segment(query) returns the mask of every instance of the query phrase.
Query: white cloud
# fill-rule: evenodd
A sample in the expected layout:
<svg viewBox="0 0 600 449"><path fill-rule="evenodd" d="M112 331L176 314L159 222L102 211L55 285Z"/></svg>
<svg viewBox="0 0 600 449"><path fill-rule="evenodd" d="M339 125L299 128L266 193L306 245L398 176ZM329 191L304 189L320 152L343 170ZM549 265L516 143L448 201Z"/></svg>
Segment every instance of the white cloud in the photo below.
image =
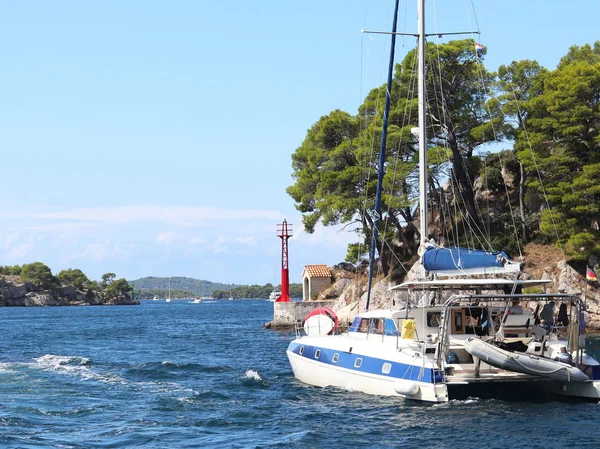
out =
<svg viewBox="0 0 600 449"><path fill-rule="evenodd" d="M11 231L3 235L0 233L0 247L6 251L2 254L2 258L5 259L6 263L17 262L24 259L29 258L36 248L36 242L39 238L36 233L28 232L25 233L16 231Z"/></svg>
<svg viewBox="0 0 600 449"><path fill-rule="evenodd" d="M46 219L64 219L121 224L128 223L144 222L165 223L180 226L191 226L203 224L208 221L225 220L281 220L281 215L278 211L253 209L243 210L232 210L209 207L174 206L145 205L131 206L105 208L84 208L72 209L68 211L39 213L36 217Z"/></svg>
<svg viewBox="0 0 600 449"><path fill-rule="evenodd" d="M207 243L207 240L202 238L195 237L193 238L188 239L187 243L189 244L196 245L200 244Z"/></svg>
<svg viewBox="0 0 600 449"><path fill-rule="evenodd" d="M231 238L222 236L218 236L214 242L209 246L214 254L230 252L232 248L236 248L234 252L242 251L249 247L255 247L260 239L254 236L242 237Z"/></svg>
<svg viewBox="0 0 600 449"><path fill-rule="evenodd" d="M156 240L156 242L160 244L164 244L168 245L172 243L176 237L176 233L172 232L165 232L157 235Z"/></svg>
<svg viewBox="0 0 600 449"><path fill-rule="evenodd" d="M343 249L344 254L349 243L355 243L359 242L359 237L355 231L342 229L340 226L328 227L318 224L312 234L308 234L302 229L294 235L293 240L306 245L324 247Z"/></svg>
<svg viewBox="0 0 600 449"><path fill-rule="evenodd" d="M80 259L87 259L95 261L106 261L118 257L122 259L127 258L131 255L131 251L134 247L134 245L122 245L114 243L110 241L107 241L103 243L88 244L80 255Z"/></svg>

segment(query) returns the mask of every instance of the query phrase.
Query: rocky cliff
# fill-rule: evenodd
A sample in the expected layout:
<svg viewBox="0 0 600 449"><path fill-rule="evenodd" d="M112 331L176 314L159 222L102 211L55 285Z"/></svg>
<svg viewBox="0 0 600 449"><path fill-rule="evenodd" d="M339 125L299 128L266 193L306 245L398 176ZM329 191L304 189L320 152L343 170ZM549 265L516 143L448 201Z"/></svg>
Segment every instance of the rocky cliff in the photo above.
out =
<svg viewBox="0 0 600 449"><path fill-rule="evenodd" d="M30 282L20 283L16 277L12 276L0 276L0 306L11 307L34 306L61 306L84 305L140 305L139 300L135 300L126 295L117 297L107 298L102 297L98 292L89 290L84 292L77 290L73 287L64 287L48 291L42 291Z"/></svg>
<svg viewBox="0 0 600 449"><path fill-rule="evenodd" d="M597 283L589 284L579 270L572 267L573 261L564 258L562 251L552 246L530 244L524 249L525 273L520 279L547 279L553 281L545 286L548 293L557 293L578 294L585 297L592 320L588 327L589 331L600 332L600 289ZM365 266L355 267L351 264L343 263L329 268L334 276L333 285L319 295L318 300L337 299L337 304L333 307L341 322L349 322L361 311L365 311L367 296L367 270ZM389 308L393 301L400 305L404 300L401 292L390 291L390 287L399 283L403 280L412 280L422 278L424 273L421 265L418 261L407 272L393 273L387 278L380 278L375 281L371 293L370 310Z"/></svg>

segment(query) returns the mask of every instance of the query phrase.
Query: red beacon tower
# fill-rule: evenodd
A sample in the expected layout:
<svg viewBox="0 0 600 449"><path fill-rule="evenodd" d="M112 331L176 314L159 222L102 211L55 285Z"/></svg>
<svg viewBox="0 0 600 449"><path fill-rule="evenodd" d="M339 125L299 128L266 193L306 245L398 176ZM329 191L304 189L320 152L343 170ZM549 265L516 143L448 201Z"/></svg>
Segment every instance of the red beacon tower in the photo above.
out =
<svg viewBox="0 0 600 449"><path fill-rule="evenodd" d="M289 277L288 254L288 240L293 234L292 225L288 225L286 220L284 219L282 224L277 224L277 235L282 241L282 263L281 286L281 295L277 298L276 302L290 302L289 289Z"/></svg>

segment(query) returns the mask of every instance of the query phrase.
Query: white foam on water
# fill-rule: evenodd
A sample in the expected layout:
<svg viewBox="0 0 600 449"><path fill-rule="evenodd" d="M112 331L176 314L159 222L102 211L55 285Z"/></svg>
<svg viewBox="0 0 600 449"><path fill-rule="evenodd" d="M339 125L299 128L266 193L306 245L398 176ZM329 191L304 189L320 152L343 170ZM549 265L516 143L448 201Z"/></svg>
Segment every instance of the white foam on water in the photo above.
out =
<svg viewBox="0 0 600 449"><path fill-rule="evenodd" d="M249 369L245 372L244 377L248 379L253 379L257 381L261 381L262 379L260 375L259 375L257 371L250 369Z"/></svg>
<svg viewBox="0 0 600 449"><path fill-rule="evenodd" d="M94 380L107 383L125 383L125 380L113 374L109 374L97 373L88 366L90 359L85 357L73 356L62 356L50 354L45 355L34 359L36 366L44 370L78 376L83 380Z"/></svg>

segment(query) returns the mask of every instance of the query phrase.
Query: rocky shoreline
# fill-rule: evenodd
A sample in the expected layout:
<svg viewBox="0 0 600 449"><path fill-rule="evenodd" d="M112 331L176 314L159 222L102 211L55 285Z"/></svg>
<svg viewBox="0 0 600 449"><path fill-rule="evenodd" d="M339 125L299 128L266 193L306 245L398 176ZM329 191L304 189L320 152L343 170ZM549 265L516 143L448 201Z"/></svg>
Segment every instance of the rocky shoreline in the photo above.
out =
<svg viewBox="0 0 600 449"><path fill-rule="evenodd" d="M98 292L90 290L84 291L80 291L73 287L62 287L48 291L44 291L37 287L31 282L18 283L5 279L0 279L0 307L65 306L113 305L140 305L139 300L131 298L129 295L121 295L117 297L103 297Z"/></svg>
<svg viewBox="0 0 600 449"><path fill-rule="evenodd" d="M576 294L586 298L587 310L592 318L587 328L587 333L600 333L600 289L597 284L587 284L585 278L569 264L569 260L561 259L553 261L545 257L538 257L540 263L536 263L538 254L532 254L540 248L530 247L532 263L526 264L525 273L519 278L524 279L547 279L551 281L546 287L547 293L555 293ZM318 296L317 300L337 300L332 309L337 315L341 323L351 322L358 312L365 310L367 297L367 279L365 266L357 268L350 264L342 263L329 268L333 275L333 284ZM390 290L391 286L396 285L401 282L389 280L398 277L398 273L393 273L387 278L380 278L374 284L371 291L370 310L388 308L393 300L397 305L405 301L402 292ZM407 280L415 280L423 277L421 262L416 262L407 273L402 273L402 277ZM532 302L532 308L536 307Z"/></svg>

